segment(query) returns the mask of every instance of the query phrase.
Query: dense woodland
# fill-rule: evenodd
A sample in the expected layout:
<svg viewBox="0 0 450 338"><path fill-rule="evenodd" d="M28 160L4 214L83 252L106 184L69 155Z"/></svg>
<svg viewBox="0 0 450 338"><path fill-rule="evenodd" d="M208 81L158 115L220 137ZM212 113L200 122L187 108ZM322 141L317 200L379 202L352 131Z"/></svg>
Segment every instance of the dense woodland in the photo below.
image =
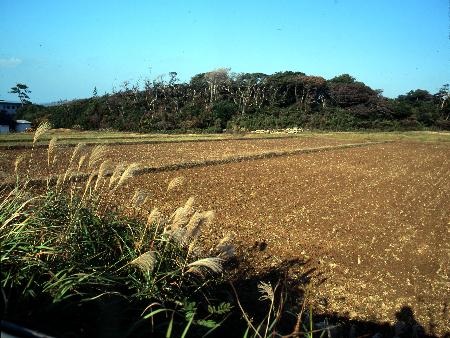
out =
<svg viewBox="0 0 450 338"><path fill-rule="evenodd" d="M47 107L27 103L18 112L18 117L37 123L47 119L55 128L106 129L143 132L166 131L205 131L209 132L232 131L294 127L327 130L349 130L372 129L381 130L450 129L449 85L444 85L435 95L419 88L395 99L390 99L382 96L382 90L373 89L349 75L344 74L328 80L318 76L309 76L301 72L284 71L269 75L261 73L231 73L229 69L219 69L196 75L187 83L180 83L175 72L170 72L168 76L146 81L142 84L132 85L126 82L118 89L109 94L98 96L95 89L92 98L73 101Z"/></svg>

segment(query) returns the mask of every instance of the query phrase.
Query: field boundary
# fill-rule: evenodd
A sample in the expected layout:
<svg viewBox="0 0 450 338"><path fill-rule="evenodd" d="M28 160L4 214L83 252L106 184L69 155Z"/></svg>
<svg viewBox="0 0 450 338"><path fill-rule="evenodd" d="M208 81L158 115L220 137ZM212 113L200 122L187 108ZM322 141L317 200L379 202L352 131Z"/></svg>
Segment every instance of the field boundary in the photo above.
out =
<svg viewBox="0 0 450 338"><path fill-rule="evenodd" d="M347 144L328 146L309 148L304 148L292 150L280 151L273 151L250 155L244 155L221 159L216 159L192 162L186 162L156 167L146 167L135 170L135 175L140 175L148 173L157 172L173 171L181 169L186 169L200 167L204 167L224 164L241 162L262 159L292 155L312 153L342 149L352 148L385 143L391 143L391 141L382 141L378 142L371 142Z"/></svg>
<svg viewBox="0 0 450 338"><path fill-rule="evenodd" d="M226 141L242 141L282 139L299 138L302 136L296 135L284 135L282 136L274 136L252 137L235 137L217 138L206 138L179 140L174 139L164 140L150 140L136 141L134 140L130 141L108 142L100 142L96 141L90 142L82 142L84 139L80 138L58 138L58 141L65 140L65 141L76 140L81 141L77 143L58 144L58 147L75 147L78 143L83 143L88 146L103 145L129 145L152 144L177 143L213 142ZM0 139L0 149L14 150L29 149L33 148L32 140L26 141L26 144L21 144L7 145L1 144L7 142L14 143L14 141L5 141ZM35 144L34 148L48 148L48 142L41 144ZM17 141L21 143L25 143L22 141ZM110 140L114 140L114 138L110 138Z"/></svg>
<svg viewBox="0 0 450 338"><path fill-rule="evenodd" d="M250 155L245 155L232 157L221 159L215 159L200 161L177 163L155 167L149 166L145 166L135 170L133 173L134 176L138 176L150 173L155 173L173 171L184 169L213 166L218 165L263 159L294 155L331 151L335 150L353 148L389 143L393 143L395 141L379 141L373 142L356 143L308 148L304 148L292 150L280 151L273 151ZM58 177L57 175L51 175L53 176L32 179L29 183L36 184L49 181L56 181ZM91 174L83 173L71 176L72 180L79 179L88 178ZM8 187L15 186L13 182L1 183L0 187Z"/></svg>

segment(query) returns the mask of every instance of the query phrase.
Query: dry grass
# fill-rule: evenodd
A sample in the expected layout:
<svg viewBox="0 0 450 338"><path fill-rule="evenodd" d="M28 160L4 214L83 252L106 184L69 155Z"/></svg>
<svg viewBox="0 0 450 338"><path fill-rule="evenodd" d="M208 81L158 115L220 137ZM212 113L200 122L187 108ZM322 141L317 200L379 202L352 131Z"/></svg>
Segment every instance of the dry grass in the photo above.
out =
<svg viewBox="0 0 450 338"><path fill-rule="evenodd" d="M215 273L218 273L222 272L222 263L225 261L221 258L217 257L209 257L207 258L203 258L188 264L189 270L188 268L187 272L198 272L198 268L203 268L211 271Z"/></svg>
<svg viewBox="0 0 450 338"><path fill-rule="evenodd" d="M151 251L149 251L142 254L130 262L131 263L128 264L137 266L143 273L150 274L153 270L157 261L156 260L155 252Z"/></svg>
<svg viewBox="0 0 450 338"><path fill-rule="evenodd" d="M34 134L33 139L33 145L37 144L36 143L47 131L51 129L51 125L47 122L44 122L38 126Z"/></svg>
<svg viewBox="0 0 450 338"><path fill-rule="evenodd" d="M56 160L56 155L55 153L57 141L57 137L53 137L50 141L48 147L48 154L47 163L50 168L50 165L54 164Z"/></svg>
<svg viewBox="0 0 450 338"><path fill-rule="evenodd" d="M184 181L184 177L180 176L178 177L176 177L171 180L168 185L167 190L168 191L172 190L182 185Z"/></svg>

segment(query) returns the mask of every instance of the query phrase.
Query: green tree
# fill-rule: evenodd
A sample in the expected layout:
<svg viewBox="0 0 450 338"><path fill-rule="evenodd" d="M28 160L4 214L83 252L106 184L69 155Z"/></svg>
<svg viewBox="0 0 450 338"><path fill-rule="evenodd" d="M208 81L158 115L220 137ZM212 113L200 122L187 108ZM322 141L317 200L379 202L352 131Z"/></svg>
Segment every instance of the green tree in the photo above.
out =
<svg viewBox="0 0 450 338"><path fill-rule="evenodd" d="M22 106L26 104L31 104L30 98L28 94L31 93L27 85L19 83L17 83L15 87L12 87L9 93L15 94L18 95L19 98L22 104Z"/></svg>
<svg viewBox="0 0 450 338"><path fill-rule="evenodd" d="M350 75L348 74L342 74L340 75L335 77L330 80L329 81L333 83L347 83L345 84L355 83L356 79Z"/></svg>

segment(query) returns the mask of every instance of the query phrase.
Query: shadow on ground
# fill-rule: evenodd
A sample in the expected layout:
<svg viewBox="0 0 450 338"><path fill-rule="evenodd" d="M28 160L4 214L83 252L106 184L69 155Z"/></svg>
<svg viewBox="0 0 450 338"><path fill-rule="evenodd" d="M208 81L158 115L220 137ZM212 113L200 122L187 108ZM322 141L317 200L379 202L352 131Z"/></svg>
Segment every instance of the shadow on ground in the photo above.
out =
<svg viewBox="0 0 450 338"><path fill-rule="evenodd" d="M34 337L20 330L23 326L56 337L164 337L169 319L161 316L154 321L161 322L160 328L151 325L150 321L141 319L142 310L149 302L131 302L123 296L109 295L95 300L84 302L65 301L53 304L47 299L36 299L27 303L13 303L5 304L5 297L2 297L2 337L5 332L14 334L13 337ZM261 298L261 293L258 287L262 281L273 286L278 285L275 294L275 310L281 307L283 311L279 318L279 323L276 327L277 333L268 337L306 337L306 335L295 333L304 329L303 323L309 327L310 313L307 306L303 306L304 293L314 270L305 271L294 278L290 271L295 270L301 271L307 262L296 259L284 261L262 273L256 273L246 262L235 260L228 268L235 272L230 280L217 285L209 291L208 298L233 303L234 310L224 323L209 336L214 337L243 337L248 325L242 315L241 307L256 327L265 317L269 308L270 302ZM325 329L321 332L314 333L313 337L343 338L345 337L356 338L372 338L391 337L406 338L437 337L432 334L426 334L424 328L415 318L413 309L405 305L396 315L396 323L392 325L367 321L359 321L336 315L316 315L312 313L314 329ZM186 337L197 337L196 331L192 329ZM302 322L298 322L298 313L303 311ZM178 333L175 329L172 337L179 337ZM20 324L19 328L9 323ZM9 299L14 299L14 295L9 295ZM450 337L448 332L443 337Z"/></svg>

